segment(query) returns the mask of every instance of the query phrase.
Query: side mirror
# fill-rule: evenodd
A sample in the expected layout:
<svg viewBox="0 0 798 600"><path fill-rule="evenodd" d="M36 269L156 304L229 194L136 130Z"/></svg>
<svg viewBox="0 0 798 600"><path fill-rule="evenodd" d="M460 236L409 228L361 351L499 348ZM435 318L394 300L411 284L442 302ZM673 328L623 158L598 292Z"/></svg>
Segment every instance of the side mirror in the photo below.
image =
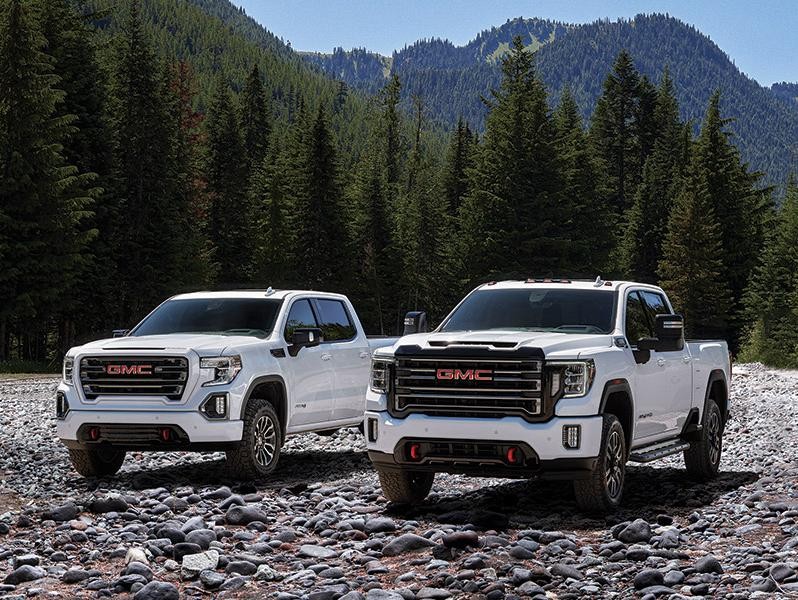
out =
<svg viewBox="0 0 798 600"><path fill-rule="evenodd" d="M685 341L684 336L684 320L682 315L672 314L662 314L656 316L655 329L658 342L656 350L664 352L673 351L679 351L683 350Z"/></svg>
<svg viewBox="0 0 798 600"><path fill-rule="evenodd" d="M404 319L404 328L403 335L409 335L417 333L424 333L428 332L427 315L425 311L412 311L407 313Z"/></svg>
<svg viewBox="0 0 798 600"><path fill-rule="evenodd" d="M130 330L128 329L114 329L116 330L112 330L112 337L115 338L126 337Z"/></svg>
<svg viewBox="0 0 798 600"><path fill-rule="evenodd" d="M301 348L318 346L323 341L323 335L321 329L317 328L297 328L292 332L290 341L292 345L288 348L290 356L296 356Z"/></svg>

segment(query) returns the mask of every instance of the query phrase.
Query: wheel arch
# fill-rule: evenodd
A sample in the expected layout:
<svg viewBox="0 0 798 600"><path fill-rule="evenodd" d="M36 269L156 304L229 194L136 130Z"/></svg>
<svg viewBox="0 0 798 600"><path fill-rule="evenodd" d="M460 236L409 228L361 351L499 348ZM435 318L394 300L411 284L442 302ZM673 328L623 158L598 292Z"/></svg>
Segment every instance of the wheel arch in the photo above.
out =
<svg viewBox="0 0 798 600"><path fill-rule="evenodd" d="M729 393L728 384L725 374L722 369L715 369L710 374L708 378L701 418L702 419L709 399L713 399L717 404L720 410L723 423L727 422L728 416Z"/></svg>
<svg viewBox="0 0 798 600"><path fill-rule="evenodd" d="M626 379L613 379L605 384L602 396L600 407L599 414L612 414L618 419L623 429L626 443L627 453L631 450L634 430L634 411L633 396L630 384Z"/></svg>
<svg viewBox="0 0 798 600"><path fill-rule="evenodd" d="M259 399L268 400L272 405L279 418L283 441L286 436L286 430L288 418L288 409L287 388L284 379L278 375L270 375L254 378L248 389L242 404L239 418L243 419L249 402L253 399Z"/></svg>

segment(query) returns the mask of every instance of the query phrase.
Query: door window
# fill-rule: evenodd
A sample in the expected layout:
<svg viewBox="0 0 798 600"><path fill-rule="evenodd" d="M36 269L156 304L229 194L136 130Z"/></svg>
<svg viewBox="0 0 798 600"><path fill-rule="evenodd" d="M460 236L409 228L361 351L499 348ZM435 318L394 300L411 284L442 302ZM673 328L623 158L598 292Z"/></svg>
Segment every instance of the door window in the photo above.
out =
<svg viewBox="0 0 798 600"><path fill-rule="evenodd" d="M284 335L286 340L290 340L294 330L298 328L316 328L318 325L312 308L308 299L301 299L293 303L289 312L285 328Z"/></svg>
<svg viewBox="0 0 798 600"><path fill-rule="evenodd" d="M323 333L324 342L344 341L353 339L356 335L356 329L351 320L342 301L327 299L317 299L316 304L319 314L319 326Z"/></svg>
<svg viewBox="0 0 798 600"><path fill-rule="evenodd" d="M644 304L640 296L640 292L634 291L628 294L626 304L626 314L625 333L628 341L631 346L636 346L638 341L642 338L654 336L651 328Z"/></svg>

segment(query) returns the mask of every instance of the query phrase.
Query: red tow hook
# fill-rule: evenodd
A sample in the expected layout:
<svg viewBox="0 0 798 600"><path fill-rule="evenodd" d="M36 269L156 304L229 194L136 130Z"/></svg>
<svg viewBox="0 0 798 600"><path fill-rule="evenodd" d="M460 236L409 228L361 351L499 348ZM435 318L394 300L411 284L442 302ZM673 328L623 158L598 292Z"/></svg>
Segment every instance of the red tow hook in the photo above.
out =
<svg viewBox="0 0 798 600"><path fill-rule="evenodd" d="M414 443L409 446L409 455L411 460L417 461L421 459L421 453L420 444Z"/></svg>
<svg viewBox="0 0 798 600"><path fill-rule="evenodd" d="M96 441L99 440L101 432L99 427L91 427L89 430L89 436L92 441Z"/></svg>
<svg viewBox="0 0 798 600"><path fill-rule="evenodd" d="M161 439L165 442L169 442L171 439L171 431L169 428L163 427L165 428L161 428L160 433Z"/></svg>
<svg viewBox="0 0 798 600"><path fill-rule="evenodd" d="M512 464L516 464L518 461L518 447L509 447L506 453L506 458L508 463Z"/></svg>

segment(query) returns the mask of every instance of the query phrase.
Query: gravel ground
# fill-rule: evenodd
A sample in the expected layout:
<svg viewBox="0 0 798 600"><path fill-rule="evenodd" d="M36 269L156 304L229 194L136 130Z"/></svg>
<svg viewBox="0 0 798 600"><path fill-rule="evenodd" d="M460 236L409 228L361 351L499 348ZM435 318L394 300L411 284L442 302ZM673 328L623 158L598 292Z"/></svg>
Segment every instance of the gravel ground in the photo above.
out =
<svg viewBox="0 0 798 600"><path fill-rule="evenodd" d="M628 469L624 509L608 518L597 519L578 513L569 484L438 476L429 500L409 512L387 505L356 430L344 430L329 438L311 434L290 438L274 479L257 486L227 480L221 454L129 454L121 474L108 480L84 480L73 471L56 437L51 405L57 380L50 378L0 380L0 596L84 598L111 596L141 600L167 600L178 597L356 599L383 600L457 598L561 598L702 597L721 598L798 597L798 429L798 379L791 373L768 371L760 365L736 366L720 478L706 485L687 480L681 457Z"/></svg>

